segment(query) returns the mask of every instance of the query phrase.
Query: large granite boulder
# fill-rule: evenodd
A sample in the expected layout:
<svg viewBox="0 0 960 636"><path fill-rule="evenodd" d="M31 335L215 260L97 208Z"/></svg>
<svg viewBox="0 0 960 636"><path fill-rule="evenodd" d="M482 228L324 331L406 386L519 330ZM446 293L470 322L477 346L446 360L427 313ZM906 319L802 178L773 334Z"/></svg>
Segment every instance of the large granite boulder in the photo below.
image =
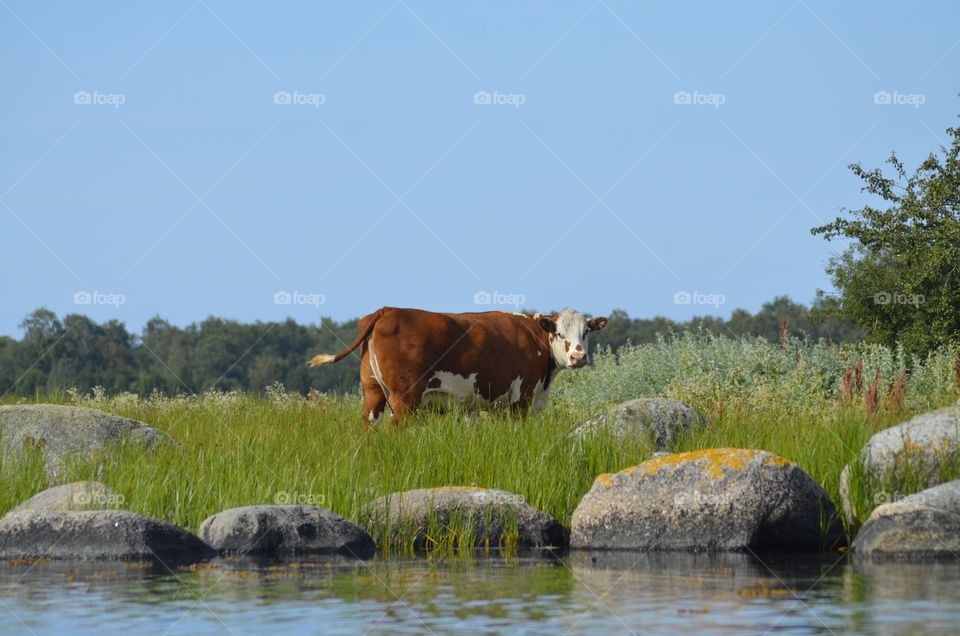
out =
<svg viewBox="0 0 960 636"><path fill-rule="evenodd" d="M46 489L20 504L7 513L10 515L19 514L62 511L111 509L122 507L125 502L125 498L100 482L92 481L79 481Z"/></svg>
<svg viewBox="0 0 960 636"><path fill-rule="evenodd" d="M110 445L125 441L140 444L148 448L164 441L173 441L170 436L143 423L93 409L82 407L46 404L0 406L0 451L5 456L19 456L26 450L35 450L42 453L47 470L51 478L56 478L64 461L77 455L83 460L89 459Z"/></svg>
<svg viewBox="0 0 960 636"><path fill-rule="evenodd" d="M65 511L61 510L35 510L6 515L0 522L0 559L113 559L158 561L165 564L192 562L207 559L215 555L215 551L196 536L177 526L127 511L115 510Z"/></svg>
<svg viewBox="0 0 960 636"><path fill-rule="evenodd" d="M909 494L941 483L945 475L949 478L955 477L960 469L960 404L919 415L904 423L880 431L872 436L861 450L854 464L845 466L839 477L839 495L845 521L852 526L866 511L857 509L853 489L855 483L862 483L868 491L868 498L875 504L881 504L904 497ZM854 478L855 472L860 478Z"/></svg>
<svg viewBox="0 0 960 636"><path fill-rule="evenodd" d="M960 559L960 480L955 480L905 497L897 501L879 506L872 513L858 533L852 545L854 554L874 560L893 560Z"/></svg>
<svg viewBox="0 0 960 636"><path fill-rule="evenodd" d="M363 558L371 557L376 550L371 538L362 528L330 511L315 506L293 505L254 505L224 510L209 517L200 524L199 536L216 549L226 553L239 554L288 554L292 553L335 554Z"/></svg>
<svg viewBox="0 0 960 636"><path fill-rule="evenodd" d="M836 509L823 489L796 465L781 457L762 450L723 448L676 454L651 460L614 474L600 474L572 515L571 549L727 551L756 550L808 550L834 548L845 545L845 537Z"/></svg>
<svg viewBox="0 0 960 636"><path fill-rule="evenodd" d="M528 548L539 547L567 548L569 531L551 516L530 506L520 495L500 490L465 486L419 489L390 494L375 500L364 509L364 516L369 522L368 527L380 527L388 536L409 538L415 548L426 548L429 535L450 530L469 532L475 546L502 546L509 535L516 535L518 547Z"/></svg>
<svg viewBox="0 0 960 636"><path fill-rule="evenodd" d="M706 419L693 408L681 401L662 398L640 398L620 404L576 427L571 433L579 438L600 432L620 438L644 439L652 441L656 451L672 451L677 440L681 435L706 425Z"/></svg>
<svg viewBox="0 0 960 636"><path fill-rule="evenodd" d="M929 488L941 482L940 468L947 463L957 463L960 458L960 404L918 415L905 423L882 430L872 436L862 450L860 459L869 475L880 483L888 483L892 480L894 485L909 473L912 481L924 481Z"/></svg>

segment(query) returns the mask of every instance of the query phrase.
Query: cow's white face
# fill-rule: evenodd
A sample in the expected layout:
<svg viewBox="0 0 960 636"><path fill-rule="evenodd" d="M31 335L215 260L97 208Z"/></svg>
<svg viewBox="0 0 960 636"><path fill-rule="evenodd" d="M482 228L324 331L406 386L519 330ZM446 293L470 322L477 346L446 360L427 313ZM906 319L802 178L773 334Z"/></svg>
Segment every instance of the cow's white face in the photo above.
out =
<svg viewBox="0 0 960 636"><path fill-rule="evenodd" d="M538 316L541 327L548 332L551 352L555 362L559 368L579 368L584 366L588 363L587 346L587 339L590 332L599 330L606 326L608 319L601 317L588 319L581 313L569 308L558 314L546 316Z"/></svg>

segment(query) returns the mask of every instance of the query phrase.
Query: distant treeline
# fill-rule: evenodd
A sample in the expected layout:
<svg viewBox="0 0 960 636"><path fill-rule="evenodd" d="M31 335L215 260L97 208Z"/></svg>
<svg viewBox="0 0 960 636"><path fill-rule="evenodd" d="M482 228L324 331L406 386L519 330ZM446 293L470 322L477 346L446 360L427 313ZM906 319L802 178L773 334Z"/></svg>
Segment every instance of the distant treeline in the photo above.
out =
<svg viewBox="0 0 960 636"><path fill-rule="evenodd" d="M99 324L80 314L69 314L61 319L48 309L37 309L19 324L24 333L20 340L0 335L0 395L31 395L75 388L85 392L98 385L111 393L128 391L146 395L157 389L165 394L198 393L208 389L259 391L278 381L290 390L306 393L311 388L325 392L351 391L358 385L358 358L352 355L336 365L310 369L304 362L318 352L339 352L356 337L357 319L339 323L323 318L320 324L301 325L294 321L243 323L213 317L181 328L158 317L150 320L139 335L130 333L122 322L113 319ZM646 343L661 335L691 330L734 336L758 336L777 342L783 324L793 336L842 342L859 339L862 334L851 324L833 318L812 323L807 307L779 296L755 314L736 309L729 320L713 317L697 317L685 323L658 317L650 319L630 318L624 310L613 310L607 328L591 337L591 349Z"/></svg>

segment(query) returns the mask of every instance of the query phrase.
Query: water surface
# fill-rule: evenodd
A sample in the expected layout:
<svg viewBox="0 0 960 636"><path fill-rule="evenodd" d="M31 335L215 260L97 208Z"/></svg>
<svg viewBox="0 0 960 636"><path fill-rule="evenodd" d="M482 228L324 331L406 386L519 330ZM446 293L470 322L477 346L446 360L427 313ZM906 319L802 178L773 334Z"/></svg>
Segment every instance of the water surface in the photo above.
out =
<svg viewBox="0 0 960 636"><path fill-rule="evenodd" d="M0 563L0 633L93 635L129 633L182 634L257 634L445 633L449 632L555 634L639 633L788 634L954 634L960 632L960 562L929 564L873 564L830 555L735 555L576 553L560 558L545 556L376 559L360 564L325 558L277 560L221 559L195 566L169 569L159 564L66 562Z"/></svg>

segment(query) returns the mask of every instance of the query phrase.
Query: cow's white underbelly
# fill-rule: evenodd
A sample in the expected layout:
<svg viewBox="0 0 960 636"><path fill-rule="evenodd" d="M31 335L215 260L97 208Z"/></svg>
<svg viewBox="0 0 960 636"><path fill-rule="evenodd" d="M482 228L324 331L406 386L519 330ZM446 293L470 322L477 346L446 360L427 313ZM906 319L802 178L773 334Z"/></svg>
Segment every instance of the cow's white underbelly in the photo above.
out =
<svg viewBox="0 0 960 636"><path fill-rule="evenodd" d="M549 396L549 388L544 388L544 380L538 380L534 387L531 403L531 411L539 411L545 407Z"/></svg>
<svg viewBox="0 0 960 636"><path fill-rule="evenodd" d="M424 392L421 398L421 403L436 405L447 408L454 406L470 408L484 408L492 406L511 406L521 402L523 378L519 376L513 380L505 393L491 401L484 398L477 389L476 380L477 376L476 372L464 375L443 371L435 371L428 382L428 387Z"/></svg>

